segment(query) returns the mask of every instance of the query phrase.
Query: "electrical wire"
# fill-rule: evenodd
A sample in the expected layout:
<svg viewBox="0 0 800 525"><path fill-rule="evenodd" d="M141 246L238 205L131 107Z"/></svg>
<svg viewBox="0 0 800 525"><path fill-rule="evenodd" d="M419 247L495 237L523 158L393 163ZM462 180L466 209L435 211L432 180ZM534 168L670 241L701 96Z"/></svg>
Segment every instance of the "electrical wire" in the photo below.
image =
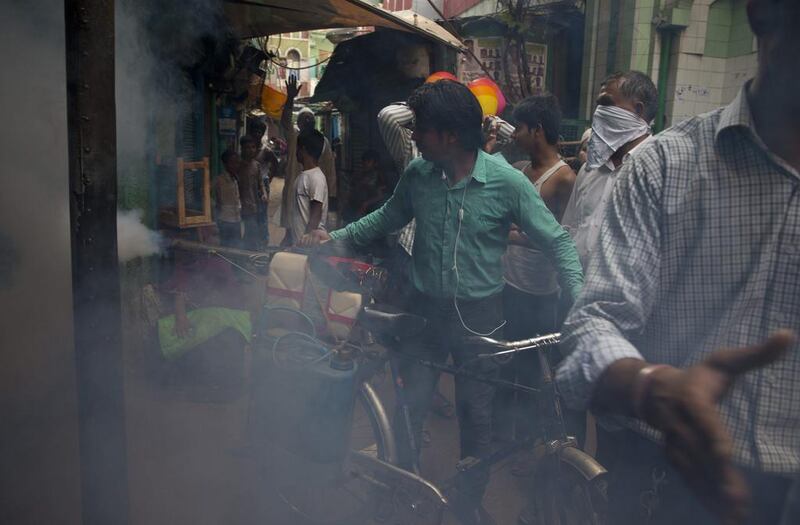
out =
<svg viewBox="0 0 800 525"><path fill-rule="evenodd" d="M507 322L504 320L496 327L488 333L479 332L470 328L465 322L459 308L457 297L460 285L460 277L457 262L457 253L463 221L464 211L464 204L469 182L467 179L462 196L461 204L458 213L458 226L457 233L454 244L453 256L454 260L453 269L455 273L456 281L456 288L453 297L453 301L456 312L460 322L465 330L474 335L486 337L490 336L505 326Z"/></svg>
<svg viewBox="0 0 800 525"><path fill-rule="evenodd" d="M233 266L237 268L255 279L263 279L263 276L256 275L245 268L239 265L230 259L227 258L217 251L215 250L210 250L210 253L214 254L218 256Z"/></svg>
<svg viewBox="0 0 800 525"><path fill-rule="evenodd" d="M311 317L304 312L298 309L280 305L276 306L266 304L262 307L269 312L278 311L283 311L291 313L296 315L300 317L305 320L310 328L311 334L310 332L311 337L317 338L317 334L316 327Z"/></svg>
<svg viewBox="0 0 800 525"><path fill-rule="evenodd" d="M271 351L273 362L276 366L284 366L290 363L288 359L282 363L278 358L277 348L281 341L290 337L298 337L320 346L318 349L322 351L322 355L315 358L308 359L307 356L297 352L291 353L294 357L294 363L304 368L312 366L330 357L335 352L332 350L327 350L321 341L303 332L297 332L293 331L276 338L272 346L272 351Z"/></svg>
<svg viewBox="0 0 800 525"><path fill-rule="evenodd" d="M292 67L288 66L276 61L272 58L268 59L275 65L285 69L296 71L310 69L330 61L333 55L328 57L311 65L300 67Z"/></svg>

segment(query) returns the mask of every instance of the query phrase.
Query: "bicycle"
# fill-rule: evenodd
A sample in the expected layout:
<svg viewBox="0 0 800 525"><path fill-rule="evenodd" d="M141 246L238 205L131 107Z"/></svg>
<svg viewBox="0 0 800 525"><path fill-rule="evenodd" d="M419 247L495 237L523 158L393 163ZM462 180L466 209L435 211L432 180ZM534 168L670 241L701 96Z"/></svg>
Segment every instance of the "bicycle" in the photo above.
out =
<svg viewBox="0 0 800 525"><path fill-rule="evenodd" d="M523 351L538 351L543 378L539 389L420 359L416 361L448 374L458 375L527 393L542 395L550 409L540 434L503 446L485 458L468 458L458 463L456 475L437 485L418 474L396 467L397 450L388 413L376 389L375 378L384 374L391 355L383 347L346 340L331 348L317 339L312 323L306 320L307 328L270 339L256 336L252 411L264 412L258 401L270 402L270 396L258 391L266 385L281 387L285 398L297 397L295 405L289 402L273 419L271 442L283 445L270 447L271 488L292 516L292 523L339 525L356 525L361 523L440 524L451 505L445 493L467 472L500 464L522 450L533 450L538 460L533 476L529 510L536 523L566 525L602 525L605 512L605 468L579 449L574 438L567 435L546 350L559 343L559 333L521 341L504 342L484 337L471 338L464 343L481 344L489 350L478 359L496 359ZM395 310L364 306L356 325L385 341L418 333L425 327L425 319ZM325 275L342 289L357 290L371 296L374 291L360 279L315 263L312 256L312 272ZM302 392L306 377L316 374L337 380L325 383L326 397L313 399L314 387ZM302 320L302 312L294 312Z"/></svg>

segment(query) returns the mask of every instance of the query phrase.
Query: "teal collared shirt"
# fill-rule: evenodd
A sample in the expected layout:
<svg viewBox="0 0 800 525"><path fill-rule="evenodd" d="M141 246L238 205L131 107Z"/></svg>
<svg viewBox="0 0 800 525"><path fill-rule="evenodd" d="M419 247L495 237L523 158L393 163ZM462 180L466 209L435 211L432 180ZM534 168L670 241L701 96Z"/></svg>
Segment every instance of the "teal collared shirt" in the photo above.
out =
<svg viewBox="0 0 800 525"><path fill-rule="evenodd" d="M479 151L472 174L451 187L443 177L443 172L432 163L420 158L411 162L401 178L391 198L379 209L356 222L331 233L331 239L349 239L361 246L404 227L413 217L416 221L411 278L416 289L424 294L439 298L479 299L499 293L504 286L501 258L506 249L511 223L517 224L542 251L549 255L559 273L562 288L575 299L584 281L577 253L571 237L557 222L529 180L504 160ZM459 220L459 209L463 209L462 220Z"/></svg>

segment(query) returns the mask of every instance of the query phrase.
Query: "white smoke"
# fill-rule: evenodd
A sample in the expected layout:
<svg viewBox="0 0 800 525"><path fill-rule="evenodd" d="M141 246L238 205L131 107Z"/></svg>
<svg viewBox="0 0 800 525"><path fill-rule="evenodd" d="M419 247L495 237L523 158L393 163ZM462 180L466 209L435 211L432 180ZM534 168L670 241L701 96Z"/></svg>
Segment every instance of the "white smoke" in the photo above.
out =
<svg viewBox="0 0 800 525"><path fill-rule="evenodd" d="M118 260L123 263L136 258L154 255L160 252L162 238L160 234L147 228L142 222L143 212L139 210L117 211L117 226Z"/></svg>

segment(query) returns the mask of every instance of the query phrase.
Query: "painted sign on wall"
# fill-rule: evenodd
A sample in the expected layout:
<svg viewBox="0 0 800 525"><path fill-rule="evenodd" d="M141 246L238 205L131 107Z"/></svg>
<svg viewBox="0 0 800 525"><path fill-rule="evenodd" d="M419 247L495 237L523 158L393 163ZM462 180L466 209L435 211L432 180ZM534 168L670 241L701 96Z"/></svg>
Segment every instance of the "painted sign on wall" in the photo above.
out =
<svg viewBox="0 0 800 525"><path fill-rule="evenodd" d="M468 54L463 55L459 63L458 76L459 80L466 83L480 77L487 76L487 72L505 91L508 89L503 56L506 51L506 40L501 37L487 37L463 40L465 44L481 62L477 61ZM545 91L546 81L546 73L547 45L528 42L525 46L528 68L530 72L531 90L534 94ZM522 75L518 68L519 63L516 50L513 46L508 50L507 64L510 71L510 78L514 93L519 94Z"/></svg>

